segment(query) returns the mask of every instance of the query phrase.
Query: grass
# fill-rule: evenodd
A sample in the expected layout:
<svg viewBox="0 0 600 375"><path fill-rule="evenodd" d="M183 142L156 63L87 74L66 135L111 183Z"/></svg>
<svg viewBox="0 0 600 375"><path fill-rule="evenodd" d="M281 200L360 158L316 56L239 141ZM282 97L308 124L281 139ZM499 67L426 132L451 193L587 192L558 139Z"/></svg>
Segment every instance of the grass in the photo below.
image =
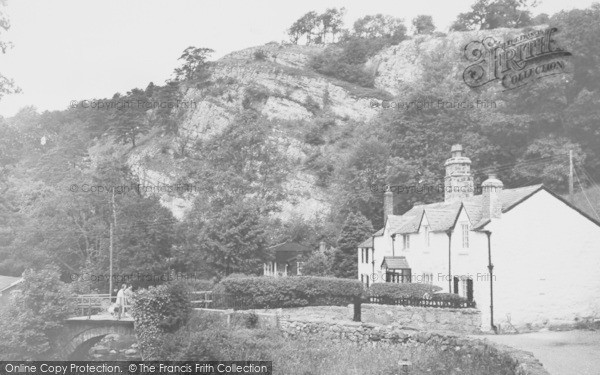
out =
<svg viewBox="0 0 600 375"><path fill-rule="evenodd" d="M273 361L273 375L327 375L332 374L359 375L389 375L402 374L398 363L401 359L410 361L409 374L456 375L509 375L514 373L506 357L498 353L482 350L469 353L451 347L400 345L377 346L367 345L359 346L350 342L333 342L328 340L288 339L280 331L271 329L247 328L247 326L226 327L220 319L206 315L201 318L194 318L182 329L174 334L166 335L163 340L162 351L156 359L164 360L201 361L225 361L229 360L244 361Z"/></svg>

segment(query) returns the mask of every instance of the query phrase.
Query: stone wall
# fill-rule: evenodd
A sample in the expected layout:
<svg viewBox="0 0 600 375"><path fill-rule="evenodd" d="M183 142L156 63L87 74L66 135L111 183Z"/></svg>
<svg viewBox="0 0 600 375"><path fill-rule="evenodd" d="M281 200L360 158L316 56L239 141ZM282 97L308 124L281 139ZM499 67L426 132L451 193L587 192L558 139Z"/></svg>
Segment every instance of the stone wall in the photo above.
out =
<svg viewBox="0 0 600 375"><path fill-rule="evenodd" d="M481 326L481 312L477 309L446 309L388 305L372 304L363 304L361 316L363 322L394 326L412 330L421 330L448 331L462 333L476 333L480 332ZM352 312L353 306L349 306L350 312Z"/></svg>
<svg viewBox="0 0 600 375"><path fill-rule="evenodd" d="M286 337L313 340L328 340L334 343L346 341L360 345L389 346L398 345L415 349L433 349L440 352L453 351L473 359L483 356L494 361L505 364L510 370L509 374L520 375L549 375L538 360L532 354L505 346L492 343L482 338L466 336L446 331L422 330L417 331L408 329L399 325L384 325L376 323L354 322L343 320L308 318L294 318L286 314L281 314L281 309L275 313L227 310L195 309L197 315L207 314L219 316L234 326L245 326L249 314L256 314L258 318L257 326L272 329L276 328L281 330ZM474 327L478 318L471 317ZM442 322L441 315L431 312L432 316L438 316ZM376 314L377 309L371 309L370 314ZM471 315L479 316L475 309ZM405 312L397 312L403 316Z"/></svg>
<svg viewBox="0 0 600 375"><path fill-rule="evenodd" d="M300 321L280 320L280 328L286 337L322 340L329 340L333 343L345 341L354 342L359 345L387 346L398 345L415 349L432 348L438 352L453 351L462 356L475 359L484 356L495 363L504 363L510 374L519 375L549 375L542 365L532 354L509 347L489 342L488 340L445 332L425 331L406 331L396 327L378 325L373 323L317 321Z"/></svg>

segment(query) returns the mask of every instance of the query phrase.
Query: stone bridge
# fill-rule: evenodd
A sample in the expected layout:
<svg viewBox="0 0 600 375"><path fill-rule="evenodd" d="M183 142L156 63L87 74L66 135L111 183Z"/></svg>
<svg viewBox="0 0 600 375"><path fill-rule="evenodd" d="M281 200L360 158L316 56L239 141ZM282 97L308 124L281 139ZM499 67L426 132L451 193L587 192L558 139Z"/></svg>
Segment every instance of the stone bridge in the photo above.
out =
<svg viewBox="0 0 600 375"><path fill-rule="evenodd" d="M60 354L60 360L70 360L83 358L92 347L108 334L130 335L134 335L134 322L132 318L124 318L117 320L110 316L94 315L89 319L86 317L77 317L66 319L62 334L59 336Z"/></svg>

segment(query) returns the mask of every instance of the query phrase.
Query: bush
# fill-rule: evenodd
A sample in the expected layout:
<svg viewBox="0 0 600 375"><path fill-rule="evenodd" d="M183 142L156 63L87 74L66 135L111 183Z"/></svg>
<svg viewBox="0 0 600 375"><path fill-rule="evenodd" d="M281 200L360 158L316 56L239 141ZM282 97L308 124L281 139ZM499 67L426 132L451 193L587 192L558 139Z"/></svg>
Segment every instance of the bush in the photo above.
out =
<svg viewBox="0 0 600 375"><path fill-rule="evenodd" d="M147 289L142 289L133 296L132 314L135 321L135 330L140 342L140 347L146 359L153 359L157 357L161 350L164 335L175 332L181 327L187 324L192 310L189 290L185 283L180 281L174 282Z"/></svg>
<svg viewBox="0 0 600 375"><path fill-rule="evenodd" d="M374 74L364 71L364 65L368 59L376 54L382 49L393 44L389 38L361 38L351 37L339 46L333 46L328 48L320 54L314 57L311 61L311 67L321 74L330 76L365 87L374 87Z"/></svg>
<svg viewBox="0 0 600 375"><path fill-rule="evenodd" d="M426 293L432 294L442 289L441 287L429 284L419 283L375 283L370 286L367 293L370 296L394 299L399 298L423 298Z"/></svg>
<svg viewBox="0 0 600 375"><path fill-rule="evenodd" d="M358 280L305 276L298 277L273 278L265 277L253 277L230 279L225 279L218 285L218 290L230 295L247 309L293 307L327 305L345 305L350 304L353 298L362 294L362 285Z"/></svg>
<svg viewBox="0 0 600 375"><path fill-rule="evenodd" d="M263 103L267 101L270 95L268 89L262 86L251 86L245 89L243 102L242 100L242 105L244 109L251 109L254 103Z"/></svg>
<svg viewBox="0 0 600 375"><path fill-rule="evenodd" d="M256 50L253 55L255 59L260 61L268 59L267 58L267 54L262 50Z"/></svg>
<svg viewBox="0 0 600 375"><path fill-rule="evenodd" d="M436 293L431 295L431 299L435 301L459 301L464 302L468 301L467 298L461 296L457 294L451 293Z"/></svg>

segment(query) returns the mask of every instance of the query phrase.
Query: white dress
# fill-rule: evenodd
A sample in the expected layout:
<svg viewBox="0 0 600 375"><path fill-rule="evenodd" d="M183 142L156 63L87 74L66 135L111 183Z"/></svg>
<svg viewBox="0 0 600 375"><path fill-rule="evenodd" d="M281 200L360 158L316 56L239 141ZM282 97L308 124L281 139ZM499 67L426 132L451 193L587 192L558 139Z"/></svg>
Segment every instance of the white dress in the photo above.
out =
<svg viewBox="0 0 600 375"><path fill-rule="evenodd" d="M124 291L123 289L120 289L117 294L116 302L117 306L121 307L124 306L125 302L125 298Z"/></svg>

